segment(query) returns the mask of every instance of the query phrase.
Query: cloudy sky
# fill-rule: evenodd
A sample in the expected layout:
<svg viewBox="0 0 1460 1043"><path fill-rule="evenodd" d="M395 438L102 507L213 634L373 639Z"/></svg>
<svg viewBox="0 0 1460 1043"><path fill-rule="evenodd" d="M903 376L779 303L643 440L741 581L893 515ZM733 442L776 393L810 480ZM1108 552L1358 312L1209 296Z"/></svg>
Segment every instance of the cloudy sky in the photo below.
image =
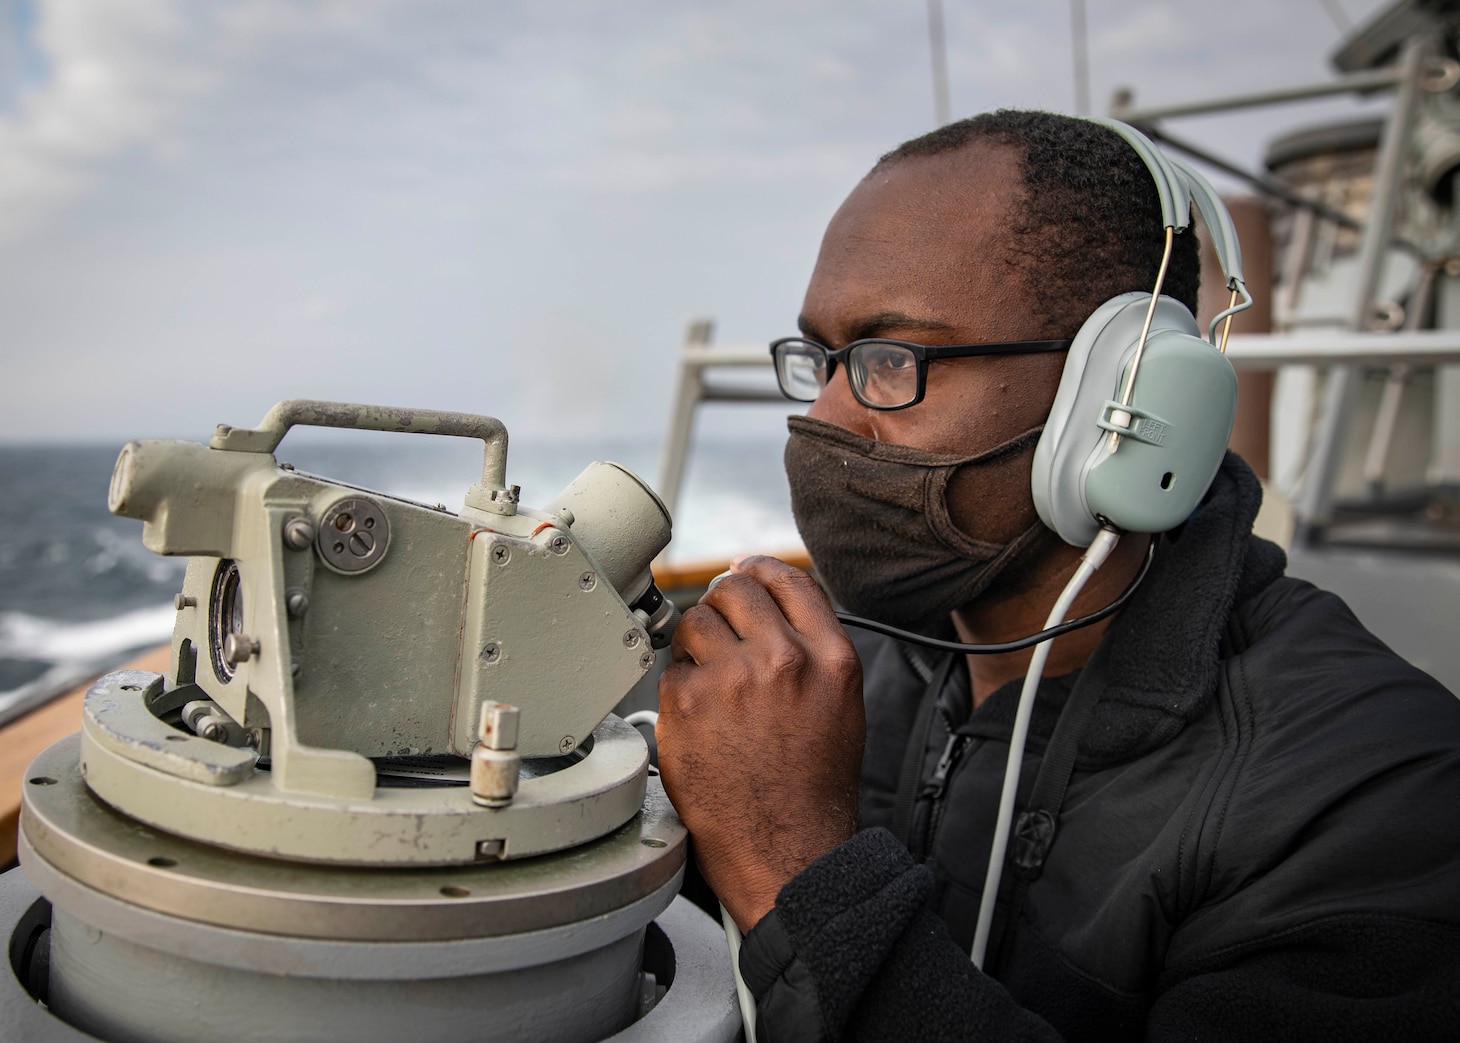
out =
<svg viewBox="0 0 1460 1043"><path fill-rule="evenodd" d="M341 0L0 0L0 441L109 439L160 435L202 438L216 422L253 423L279 398L316 397L469 410L502 416L515 435L655 434L664 427L677 348L686 319L713 316L722 343L760 343L791 331L822 228L842 197L882 151L933 126L926 0L722 0L712 3ZM1119 84L1150 104L1323 78L1343 21L1362 22L1383 4L1372 0L1088 0L1092 97L1099 112ZM1068 0L944 0L953 114L1004 106L1074 108ZM1351 111L1345 102L1173 124L1248 165L1280 130Z"/></svg>

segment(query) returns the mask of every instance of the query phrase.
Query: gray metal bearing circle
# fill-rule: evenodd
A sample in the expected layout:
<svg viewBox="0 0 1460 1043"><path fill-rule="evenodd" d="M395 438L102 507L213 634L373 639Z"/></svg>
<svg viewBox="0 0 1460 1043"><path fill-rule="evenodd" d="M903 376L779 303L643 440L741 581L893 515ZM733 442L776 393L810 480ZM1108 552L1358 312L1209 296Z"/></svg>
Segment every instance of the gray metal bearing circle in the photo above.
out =
<svg viewBox="0 0 1460 1043"><path fill-rule="evenodd" d="M334 571L348 575L366 572L382 561L390 543L390 523L387 515L379 505L365 497L353 496L335 502L322 514L315 542L320 556L324 563Z"/></svg>
<svg viewBox="0 0 1460 1043"><path fill-rule="evenodd" d="M73 766L51 756L67 739L37 757L48 765L43 774L64 777L79 763L90 790L134 820L218 847L303 862L374 866L468 865L481 860L481 842L498 841L505 860L564 850L610 833L637 815L644 800L649 749L638 731L610 714L594 730L592 752L577 762L545 775L523 778L512 804L498 809L476 805L468 788L376 788L369 799L353 800L277 789L270 772L257 771L241 752L163 725L145 706L145 697L161 680L154 674L123 670L100 679L89 689L84 704L79 753L72 747ZM214 762L225 755L237 762L220 785L199 780L198 767L213 764L211 777L220 775Z"/></svg>
<svg viewBox="0 0 1460 1043"><path fill-rule="evenodd" d="M680 871L687 855L687 834L655 777L649 781L639 813L611 833L562 853L523 860L442 867L394 868L318 865L236 853L214 845L187 840L150 827L111 808L93 795L78 773L75 736L54 745L31 764L24 789L20 850L63 875L134 905L209 924L296 937L365 940L434 941L522 934L607 915L657 890Z"/></svg>

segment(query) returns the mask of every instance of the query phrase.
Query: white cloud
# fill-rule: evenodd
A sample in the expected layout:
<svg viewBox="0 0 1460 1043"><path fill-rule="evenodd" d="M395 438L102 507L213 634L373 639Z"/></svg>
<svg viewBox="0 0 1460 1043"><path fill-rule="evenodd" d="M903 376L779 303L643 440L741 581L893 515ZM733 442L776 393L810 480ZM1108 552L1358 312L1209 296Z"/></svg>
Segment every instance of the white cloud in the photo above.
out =
<svg viewBox="0 0 1460 1043"><path fill-rule="evenodd" d="M286 35L323 31L336 34L368 26L383 4L366 0L319 0L310 4L277 0L202 3L188 0L133 0L119 5L88 0L37 0L34 39L26 43L40 55L48 72L44 82L21 89L10 112L0 115L0 241L43 227L47 218L94 187L107 173L108 163L138 148L165 162L180 162L188 150L184 124L205 97L254 52Z"/></svg>
<svg viewBox="0 0 1460 1043"><path fill-rule="evenodd" d="M792 184L825 185L832 182L846 184L849 177L857 176L877 158L876 144L870 142L860 147L845 144L795 146L773 152L710 150L651 152L614 144L553 169L549 175L556 181L607 192L642 193L689 185L788 186Z"/></svg>
<svg viewBox="0 0 1460 1043"><path fill-rule="evenodd" d="M186 58L191 30L176 4L167 0L145 0L125 5L97 5L78 0L54 0L40 5L35 44L45 54L50 78L42 85L22 92L12 113L0 117L0 236L17 234L43 220L52 211L84 190L98 175L100 161L139 144L163 151L174 145L170 126L192 96L207 88L212 75Z"/></svg>
<svg viewBox="0 0 1460 1043"><path fill-rule="evenodd" d="M1188 43L1179 15L1172 4L1145 3L1132 7L1113 8L1101 13L1105 15L1090 34L1089 47L1093 59L1097 57L1109 60L1137 58L1174 49Z"/></svg>
<svg viewBox="0 0 1460 1043"><path fill-rule="evenodd" d="M39 74L0 100L0 438L205 434L216 421L253 422L277 398L317 395L499 413L516 431L654 431L667 411L672 361L686 319L714 315L730 341L760 342L790 330L825 220L879 154L932 124L926 7L873 0L728 0L711 8L654 0L511 2L360 0L38 0ZM1090 0L1095 105L1125 82L1150 101L1320 77L1334 35L1318 9L1267 0L1231 0L1222 7ZM954 112L1010 105L1067 108L1073 103L1067 0L1036 0L1018 5L946 4ZM1193 135L1245 160L1274 129L1307 119L1306 111L1200 122Z"/></svg>

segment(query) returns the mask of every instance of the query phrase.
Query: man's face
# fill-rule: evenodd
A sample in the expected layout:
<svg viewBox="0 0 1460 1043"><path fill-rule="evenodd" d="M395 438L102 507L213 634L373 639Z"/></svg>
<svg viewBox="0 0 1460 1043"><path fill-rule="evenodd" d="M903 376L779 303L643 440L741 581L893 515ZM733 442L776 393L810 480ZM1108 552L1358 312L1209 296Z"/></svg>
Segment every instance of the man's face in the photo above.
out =
<svg viewBox="0 0 1460 1043"><path fill-rule="evenodd" d="M859 338L885 337L933 345L1034 339L1045 335L1039 315L1030 316L1024 275L1010 263L1004 243L1023 194L1019 157L1007 148L980 147L952 154L903 160L876 172L853 191L828 226L804 302L801 320L802 333L835 349ZM975 455L1043 422L1053 399L1065 358L1063 352L940 360L930 363L924 401L897 412L871 410L854 400L841 366L807 414L873 439L953 455ZM1005 470L994 487L961 487L956 475L948 493L954 520L971 535L990 541L1009 540L1028 524L1032 509L1028 479L1032 450L1023 467Z"/></svg>

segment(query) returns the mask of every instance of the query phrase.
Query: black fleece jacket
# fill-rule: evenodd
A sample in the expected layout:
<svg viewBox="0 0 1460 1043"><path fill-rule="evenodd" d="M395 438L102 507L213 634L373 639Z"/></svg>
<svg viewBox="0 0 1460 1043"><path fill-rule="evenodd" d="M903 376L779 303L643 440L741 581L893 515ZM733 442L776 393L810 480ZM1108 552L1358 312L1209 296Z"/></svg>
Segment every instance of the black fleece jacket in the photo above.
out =
<svg viewBox="0 0 1460 1043"><path fill-rule="evenodd" d="M1019 684L1005 685L970 715L966 670L887 640L864 652L868 730L861 801L862 831L786 884L773 910L746 937L739 965L758 1002L760 1043L790 1040L1343 1040L1460 1038L1460 701L1366 632L1338 598L1284 575L1281 550L1249 535L1261 492L1247 466L1230 454L1202 508L1161 546L1145 583L1080 672L1041 683L1019 790L1023 807L1061 708L1077 687L1097 685L1099 701L1083 734L1053 846L1015 921L981 973L968 958ZM905 845L890 832L900 780L917 769L922 772ZM926 735L911 735L924 696L938 699ZM1000 899L1006 907L1013 877L1006 871Z"/></svg>

